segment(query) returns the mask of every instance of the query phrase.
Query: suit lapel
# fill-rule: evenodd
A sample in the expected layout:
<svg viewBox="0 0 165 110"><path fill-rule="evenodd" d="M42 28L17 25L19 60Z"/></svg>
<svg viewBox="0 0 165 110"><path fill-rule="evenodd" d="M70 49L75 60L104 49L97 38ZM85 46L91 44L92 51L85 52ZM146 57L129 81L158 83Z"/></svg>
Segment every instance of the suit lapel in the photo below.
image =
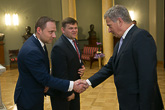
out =
<svg viewBox="0 0 165 110"><path fill-rule="evenodd" d="M49 68L49 60L48 55L47 48L45 48L45 52L43 49L38 39L37 39L33 36L32 35L32 40L34 43L39 49L44 56L45 61L47 64L47 68ZM50 69L47 70L50 71Z"/></svg>
<svg viewBox="0 0 165 110"><path fill-rule="evenodd" d="M113 54L114 58L114 64L116 62L118 49L119 47L119 42L118 42L115 47L114 50L114 56Z"/></svg>
<svg viewBox="0 0 165 110"><path fill-rule="evenodd" d="M77 56L78 60L79 59L76 51L73 46L69 41L63 34L61 37L62 39L70 50L71 50L74 55ZM78 43L77 45L78 49L79 49ZM77 44L77 39L76 42ZM80 57L81 59L81 54Z"/></svg>
<svg viewBox="0 0 165 110"><path fill-rule="evenodd" d="M126 48L129 43L130 39L132 39L133 35L132 37L133 32L138 28L135 26L133 26L127 34L120 49L119 53L118 54L116 50L116 52L117 58L116 56L115 64L117 64L119 60L121 55ZM119 45L119 44L118 43L118 45ZM118 49L118 48L117 47L117 49Z"/></svg>
<svg viewBox="0 0 165 110"><path fill-rule="evenodd" d="M45 53L38 39L33 36L32 37L32 42L33 40L34 44L36 44L36 45L44 55Z"/></svg>

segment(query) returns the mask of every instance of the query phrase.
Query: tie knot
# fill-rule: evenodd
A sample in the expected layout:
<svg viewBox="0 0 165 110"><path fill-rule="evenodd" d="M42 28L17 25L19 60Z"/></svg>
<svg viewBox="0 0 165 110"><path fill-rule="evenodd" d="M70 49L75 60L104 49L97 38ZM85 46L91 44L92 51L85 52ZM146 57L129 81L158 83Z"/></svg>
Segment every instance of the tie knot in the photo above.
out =
<svg viewBox="0 0 165 110"><path fill-rule="evenodd" d="M120 44L124 43L123 42L123 37L121 37L120 40Z"/></svg>
<svg viewBox="0 0 165 110"><path fill-rule="evenodd" d="M43 46L44 51L46 51L46 45Z"/></svg>
<svg viewBox="0 0 165 110"><path fill-rule="evenodd" d="M73 40L74 43L77 43L75 42L77 41Z"/></svg>
<svg viewBox="0 0 165 110"><path fill-rule="evenodd" d="M121 36L120 41L123 41L123 37L122 38Z"/></svg>

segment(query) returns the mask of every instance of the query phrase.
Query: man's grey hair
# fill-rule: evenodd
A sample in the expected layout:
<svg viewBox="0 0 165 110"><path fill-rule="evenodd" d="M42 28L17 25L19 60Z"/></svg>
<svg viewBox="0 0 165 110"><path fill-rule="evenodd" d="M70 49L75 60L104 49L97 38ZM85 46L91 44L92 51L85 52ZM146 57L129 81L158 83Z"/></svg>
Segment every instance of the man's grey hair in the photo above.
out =
<svg viewBox="0 0 165 110"><path fill-rule="evenodd" d="M116 22L118 18L121 18L124 22L131 23L132 21L128 11L124 6L120 5L116 5L107 10L105 14L104 15L104 19L106 19L108 17L109 18L114 22Z"/></svg>

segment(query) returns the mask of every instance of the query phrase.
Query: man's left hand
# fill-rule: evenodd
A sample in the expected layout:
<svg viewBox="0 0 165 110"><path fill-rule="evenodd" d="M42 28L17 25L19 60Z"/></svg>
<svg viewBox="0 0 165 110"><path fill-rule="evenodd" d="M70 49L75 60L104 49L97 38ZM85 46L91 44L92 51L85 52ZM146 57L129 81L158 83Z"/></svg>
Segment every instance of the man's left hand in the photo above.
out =
<svg viewBox="0 0 165 110"><path fill-rule="evenodd" d="M72 93L73 94L67 97L67 101L71 101L71 100L75 99L75 95L76 94Z"/></svg>
<svg viewBox="0 0 165 110"><path fill-rule="evenodd" d="M83 64L82 66L78 71L78 75L79 73L81 77L84 75L85 67Z"/></svg>
<svg viewBox="0 0 165 110"><path fill-rule="evenodd" d="M45 94L49 89L49 87L45 87L44 92Z"/></svg>

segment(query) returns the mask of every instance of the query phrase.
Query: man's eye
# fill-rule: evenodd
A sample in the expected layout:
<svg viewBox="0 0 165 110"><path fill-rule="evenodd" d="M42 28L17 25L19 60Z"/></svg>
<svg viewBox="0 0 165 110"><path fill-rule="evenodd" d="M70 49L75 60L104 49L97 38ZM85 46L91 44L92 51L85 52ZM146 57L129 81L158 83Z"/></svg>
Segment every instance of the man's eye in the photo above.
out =
<svg viewBox="0 0 165 110"><path fill-rule="evenodd" d="M54 31L49 31L50 34L54 33L52 32Z"/></svg>
<svg viewBox="0 0 165 110"><path fill-rule="evenodd" d="M111 25L109 25L109 28L111 28Z"/></svg>

